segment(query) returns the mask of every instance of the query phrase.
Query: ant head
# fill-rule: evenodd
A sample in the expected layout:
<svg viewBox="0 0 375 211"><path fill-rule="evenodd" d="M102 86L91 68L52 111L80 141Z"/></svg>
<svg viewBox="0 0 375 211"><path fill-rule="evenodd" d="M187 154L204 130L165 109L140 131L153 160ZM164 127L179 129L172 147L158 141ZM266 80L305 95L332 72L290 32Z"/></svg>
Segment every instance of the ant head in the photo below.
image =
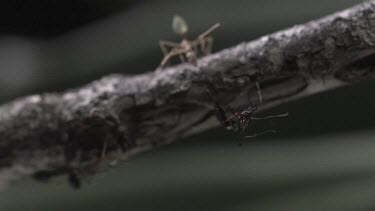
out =
<svg viewBox="0 0 375 211"><path fill-rule="evenodd" d="M172 28L175 33L181 36L185 35L186 34L188 30L188 26L186 21L180 16L179 15L175 15L173 18L172 24Z"/></svg>

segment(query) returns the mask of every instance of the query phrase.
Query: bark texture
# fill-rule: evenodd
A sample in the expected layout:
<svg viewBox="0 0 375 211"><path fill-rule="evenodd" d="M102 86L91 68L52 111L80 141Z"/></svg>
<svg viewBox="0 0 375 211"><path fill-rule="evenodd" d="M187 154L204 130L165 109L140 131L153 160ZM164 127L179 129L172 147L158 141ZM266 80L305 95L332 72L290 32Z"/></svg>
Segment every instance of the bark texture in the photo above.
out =
<svg viewBox="0 0 375 211"><path fill-rule="evenodd" d="M94 173L100 164L112 164L113 160L120 159L137 152L174 141L184 136L210 128L219 124L214 115L213 110L215 102L230 107L245 107L258 98L255 82L260 82L263 101L258 108L263 109L285 102L368 78L374 75L375 57L375 1L369 1L349 9L324 18L268 35L250 42L244 42L199 60L196 66L189 64L183 64L135 76L111 75L82 87L61 93L34 95L16 100L0 107L0 182L4 184L22 176L33 175L39 179L47 179L52 176L68 173L72 184L79 185L74 174Z"/></svg>

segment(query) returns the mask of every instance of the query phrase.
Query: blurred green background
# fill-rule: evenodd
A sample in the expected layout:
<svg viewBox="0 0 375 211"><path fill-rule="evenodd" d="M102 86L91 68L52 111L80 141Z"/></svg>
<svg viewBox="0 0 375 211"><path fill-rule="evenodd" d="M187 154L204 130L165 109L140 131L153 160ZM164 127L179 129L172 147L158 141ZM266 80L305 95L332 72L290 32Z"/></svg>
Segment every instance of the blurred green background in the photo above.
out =
<svg viewBox="0 0 375 211"><path fill-rule="evenodd" d="M258 116L290 112L289 118L258 122L255 130L276 129L279 133L249 139L240 147L235 135L221 128L216 128L167 146L138 155L110 170L84 180L83 189L72 190L63 178L46 184L37 183L29 179L16 182L0 194L0 210L71 210L294 210L375 210L374 196L375 192L375 102L372 95L375 86L373 81L365 81L349 87L344 87L280 106ZM146 1L92 1L86 0L66 1L58 0L50 1L36 0L31 3L7 0L3 2L0 12L4 16L0 22L0 101L4 102L30 93L59 91L84 84L101 76L116 72L128 74L150 71L158 65L161 55L158 45L158 39L179 40L170 30L171 17L176 13L185 17L190 25L190 33L192 37L218 21L223 25L214 33L216 51L287 27L314 19L351 6L362 1L348 0L344 1L330 0L294 0L274 1L268 0L230 1L198 0L180 1L164 0Z"/></svg>

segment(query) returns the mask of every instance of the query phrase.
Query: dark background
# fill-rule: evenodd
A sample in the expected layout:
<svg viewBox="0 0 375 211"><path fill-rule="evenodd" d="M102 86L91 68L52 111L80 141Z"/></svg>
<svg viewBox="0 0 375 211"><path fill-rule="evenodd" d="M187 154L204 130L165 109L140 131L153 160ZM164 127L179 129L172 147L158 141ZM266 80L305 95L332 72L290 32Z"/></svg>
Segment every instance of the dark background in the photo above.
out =
<svg viewBox="0 0 375 211"><path fill-rule="evenodd" d="M327 92L283 105L258 116L290 112L289 118L257 123L257 130L276 129L278 134L248 139L243 146L239 146L235 135L220 128L214 129L171 145L138 155L107 172L85 179L83 188L77 191L70 189L64 180L53 181L49 184L40 184L28 179L15 183L0 195L0 210L204 210L370 210L375 208L373 197L375 193L375 117L373 93L374 87L372 80ZM147 0L135 1L52 0L16 1L7 0L0 2L0 101L5 102L24 95L43 92L54 92L78 86L110 73L132 74L154 70L162 57L158 45L158 39L179 40L170 29L172 15L177 13L185 17L189 23L191 36L195 36L217 22L221 22L223 26L213 33L215 40L215 51L297 24L323 16L361 2L357 0L338 1L334 0L290 0L278 1L266 0L198 1Z"/></svg>

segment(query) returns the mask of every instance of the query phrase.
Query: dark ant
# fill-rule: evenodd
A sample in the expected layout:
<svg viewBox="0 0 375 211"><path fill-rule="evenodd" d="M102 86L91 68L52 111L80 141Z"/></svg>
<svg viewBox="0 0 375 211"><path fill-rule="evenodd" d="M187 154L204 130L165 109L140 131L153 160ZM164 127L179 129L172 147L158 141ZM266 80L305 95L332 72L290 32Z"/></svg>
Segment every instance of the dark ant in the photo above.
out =
<svg viewBox="0 0 375 211"><path fill-rule="evenodd" d="M223 106L215 102L215 107L216 115L218 119L224 127L228 130L232 130L236 133L238 133L242 135L244 131L248 128L254 120L260 120L280 117L284 117L288 116L288 113L277 115L262 117L255 117L256 111L258 110L258 106L253 104L247 108L241 111L231 111ZM260 133L256 133L252 135L246 136L244 138L250 138L254 137L268 133L276 133L276 130L267 130ZM262 103L262 96L260 91L260 87L258 82L256 82L256 87L258 91L259 100L259 104Z"/></svg>

